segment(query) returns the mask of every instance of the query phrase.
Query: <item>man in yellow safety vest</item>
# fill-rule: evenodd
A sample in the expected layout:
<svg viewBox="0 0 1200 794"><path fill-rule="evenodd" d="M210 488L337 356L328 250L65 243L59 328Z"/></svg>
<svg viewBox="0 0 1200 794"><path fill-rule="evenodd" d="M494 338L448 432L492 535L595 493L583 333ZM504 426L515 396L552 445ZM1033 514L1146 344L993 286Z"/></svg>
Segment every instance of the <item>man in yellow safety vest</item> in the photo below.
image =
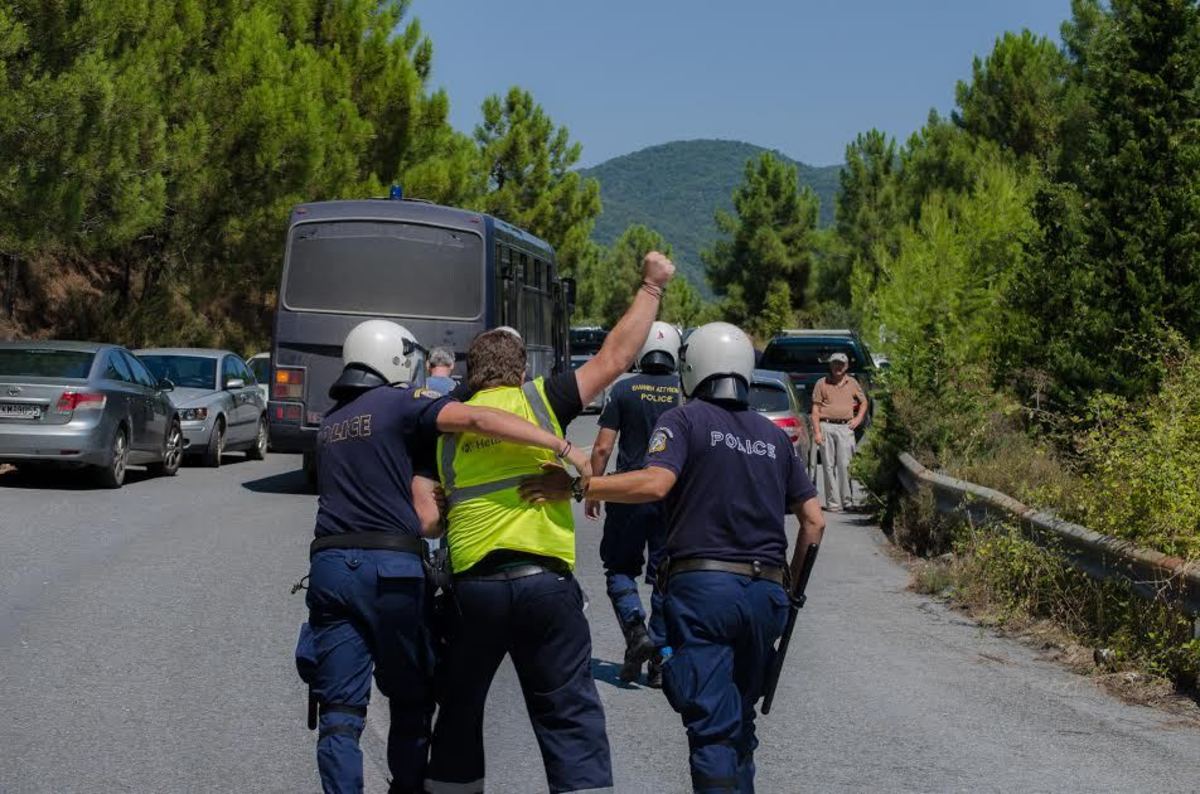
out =
<svg viewBox="0 0 1200 794"><path fill-rule="evenodd" d="M612 787L611 763L603 710L591 673L591 641L580 588L573 577L576 544L570 501L530 504L521 499L517 486L555 461L556 455L462 432L439 440L438 465L448 510L448 543L454 579L454 605L446 610L445 645L438 675L438 712L425 791L464 794L484 791L485 770L482 728L485 703L492 679L505 654L512 655L552 792L600 790ZM629 309L607 337L602 349L579 369L525 382L526 354L522 340L510 329L496 329L477 336L468 352L468 384L473 394L467 403L510 411L559 436L588 403L630 367L647 336L675 266L663 255L653 251L643 260L643 280Z"/></svg>

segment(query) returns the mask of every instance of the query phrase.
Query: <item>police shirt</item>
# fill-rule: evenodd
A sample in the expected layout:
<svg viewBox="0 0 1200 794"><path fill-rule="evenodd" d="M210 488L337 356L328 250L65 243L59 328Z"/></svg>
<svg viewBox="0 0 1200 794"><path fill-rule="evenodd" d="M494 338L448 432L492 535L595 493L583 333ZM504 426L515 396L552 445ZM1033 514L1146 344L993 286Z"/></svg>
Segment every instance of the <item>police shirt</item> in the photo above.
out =
<svg viewBox="0 0 1200 794"><path fill-rule="evenodd" d="M318 436L319 497L315 536L371 531L420 536L421 524L413 505L412 478L416 473L436 480L435 452L437 436L436 419L449 400L429 390L381 386L369 390L349 402L341 403L324 416Z"/></svg>
<svg viewBox="0 0 1200 794"><path fill-rule="evenodd" d="M666 411L679 405L681 400L680 380L678 374L639 374L616 383L612 388L599 420L600 427L619 432L618 444L617 473L641 469L644 465L649 438L659 419Z"/></svg>
<svg viewBox="0 0 1200 794"><path fill-rule="evenodd" d="M647 466L658 466L674 472L678 479L665 501L670 521L666 550L672 559L704 558L738 562L760 561L766 564L785 566L787 543L783 522L790 507L817 495L785 432L750 408L730 409L697 399L664 413L652 434L647 451Z"/></svg>

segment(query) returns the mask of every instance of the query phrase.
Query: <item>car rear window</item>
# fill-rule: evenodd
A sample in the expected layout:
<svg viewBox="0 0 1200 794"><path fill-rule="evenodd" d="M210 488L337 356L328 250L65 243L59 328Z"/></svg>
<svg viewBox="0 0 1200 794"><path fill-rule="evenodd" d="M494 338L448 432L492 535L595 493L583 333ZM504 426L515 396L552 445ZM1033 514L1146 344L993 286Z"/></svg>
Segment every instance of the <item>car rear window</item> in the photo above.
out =
<svg viewBox="0 0 1200 794"><path fill-rule="evenodd" d="M34 348L25 349L15 348L0 350L0 377L37 377L79 379L86 379L91 369L95 354L92 352Z"/></svg>
<svg viewBox="0 0 1200 794"><path fill-rule="evenodd" d="M753 409L760 412L782 412L792 410L788 395L783 387L772 383L754 383L750 390L750 404Z"/></svg>
<svg viewBox="0 0 1200 794"><path fill-rule="evenodd" d="M138 357L158 380L169 379L176 387L216 390L216 375L217 359L204 357L180 355L140 355Z"/></svg>
<svg viewBox="0 0 1200 794"><path fill-rule="evenodd" d="M762 369L768 369L789 372L824 372L828 370L829 357L836 352L842 352L848 356L851 370L861 370L861 362L854 348L848 344L815 341L804 341L771 342L767 348L759 365Z"/></svg>

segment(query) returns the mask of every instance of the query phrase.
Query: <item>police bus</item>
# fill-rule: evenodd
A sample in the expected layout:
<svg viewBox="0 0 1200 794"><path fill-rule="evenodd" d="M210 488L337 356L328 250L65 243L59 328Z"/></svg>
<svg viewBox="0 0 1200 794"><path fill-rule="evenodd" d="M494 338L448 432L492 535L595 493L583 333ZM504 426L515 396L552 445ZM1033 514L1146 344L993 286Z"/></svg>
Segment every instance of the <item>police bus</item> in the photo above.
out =
<svg viewBox="0 0 1200 794"><path fill-rule="evenodd" d="M322 416L332 405L327 392L342 370L342 341L355 325L370 318L392 319L408 328L426 348L441 346L456 352L456 375L464 374L466 350L474 335L503 324L517 329L526 343L531 377L549 375L569 367L569 318L576 288L572 280L559 277L553 248L543 240L489 215L402 198L394 188L391 200L352 200L309 203L295 207L290 218L273 332L269 439L275 451L305 453L305 471L315 477L315 438Z"/></svg>

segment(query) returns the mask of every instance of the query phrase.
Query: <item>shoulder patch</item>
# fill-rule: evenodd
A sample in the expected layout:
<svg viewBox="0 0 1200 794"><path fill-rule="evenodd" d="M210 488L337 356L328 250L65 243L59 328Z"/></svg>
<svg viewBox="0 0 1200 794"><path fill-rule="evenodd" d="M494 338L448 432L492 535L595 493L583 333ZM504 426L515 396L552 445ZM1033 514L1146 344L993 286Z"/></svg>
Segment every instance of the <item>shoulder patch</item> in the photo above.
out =
<svg viewBox="0 0 1200 794"><path fill-rule="evenodd" d="M673 433L669 428L661 427L655 430L651 437L648 448L648 454L655 454L663 452L667 449L669 439L673 438Z"/></svg>
<svg viewBox="0 0 1200 794"><path fill-rule="evenodd" d="M424 387L413 390L412 395L414 399L424 398L425 399L437 399L443 396L439 391Z"/></svg>

